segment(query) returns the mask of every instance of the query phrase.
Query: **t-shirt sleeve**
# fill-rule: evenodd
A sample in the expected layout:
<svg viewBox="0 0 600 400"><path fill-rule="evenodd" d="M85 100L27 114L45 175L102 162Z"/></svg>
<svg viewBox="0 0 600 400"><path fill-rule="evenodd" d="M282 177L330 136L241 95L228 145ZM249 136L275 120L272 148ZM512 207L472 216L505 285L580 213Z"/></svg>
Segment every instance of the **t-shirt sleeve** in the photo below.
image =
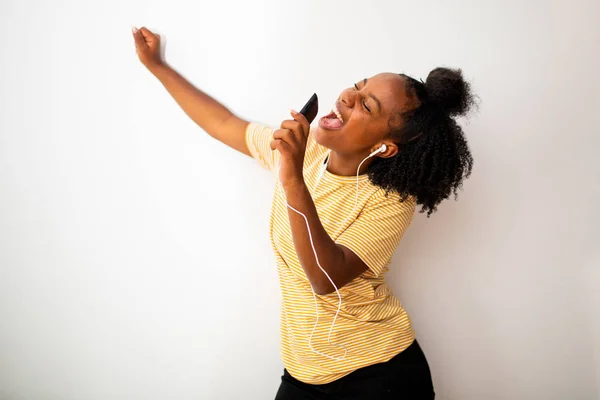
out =
<svg viewBox="0 0 600 400"><path fill-rule="evenodd" d="M280 155L278 151L271 150L270 143L272 140L272 136L275 129L265 125L254 122L250 122L246 127L245 138L248 149L253 158L257 160L262 167L269 170L274 170L276 165L278 164Z"/></svg>
<svg viewBox="0 0 600 400"><path fill-rule="evenodd" d="M384 191L379 189L367 203L357 218L337 239L336 243L350 249L364 262L375 276L379 276L389 263L405 231L409 226L413 216L416 204L414 198L410 197L403 202L399 202L400 195L391 193L386 197Z"/></svg>

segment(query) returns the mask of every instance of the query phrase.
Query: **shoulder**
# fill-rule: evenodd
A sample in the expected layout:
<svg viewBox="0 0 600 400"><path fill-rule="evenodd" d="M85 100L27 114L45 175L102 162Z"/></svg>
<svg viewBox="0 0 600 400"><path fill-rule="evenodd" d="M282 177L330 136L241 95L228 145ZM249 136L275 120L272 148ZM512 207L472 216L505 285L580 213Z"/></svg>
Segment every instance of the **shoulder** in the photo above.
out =
<svg viewBox="0 0 600 400"><path fill-rule="evenodd" d="M395 192L386 192L383 188L376 186L371 183L373 189L373 193L367 201L364 210L370 214L399 215L412 217L416 208L416 198L413 196L409 196L405 199L399 194Z"/></svg>

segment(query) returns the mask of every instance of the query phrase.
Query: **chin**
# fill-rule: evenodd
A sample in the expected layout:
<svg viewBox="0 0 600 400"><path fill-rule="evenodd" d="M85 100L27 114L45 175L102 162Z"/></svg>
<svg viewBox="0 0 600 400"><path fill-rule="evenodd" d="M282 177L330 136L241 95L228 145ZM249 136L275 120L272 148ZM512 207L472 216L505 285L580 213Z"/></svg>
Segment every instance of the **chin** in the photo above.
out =
<svg viewBox="0 0 600 400"><path fill-rule="evenodd" d="M324 144L323 141L325 134L322 129L318 126L317 126L313 129L312 134L313 138L315 142L322 146L325 146L325 142Z"/></svg>
<svg viewBox="0 0 600 400"><path fill-rule="evenodd" d="M316 127L315 127L312 133L315 142L320 145L329 149L333 149L332 147L333 143L331 135L334 132L326 130L325 130L318 126Z"/></svg>

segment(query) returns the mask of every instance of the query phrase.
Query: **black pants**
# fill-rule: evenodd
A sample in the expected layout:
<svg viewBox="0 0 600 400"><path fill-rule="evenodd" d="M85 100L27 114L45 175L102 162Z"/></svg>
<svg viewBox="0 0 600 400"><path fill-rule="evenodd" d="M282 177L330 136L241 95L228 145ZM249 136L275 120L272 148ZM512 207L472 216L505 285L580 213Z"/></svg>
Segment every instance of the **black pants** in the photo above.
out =
<svg viewBox="0 0 600 400"><path fill-rule="evenodd" d="M359 369L331 383L320 385L313 385L304 383L292 377L285 368L281 384L277 393L275 400L318 400L322 399L351 400L372 400L395 399L428 400L434 399L434 393L430 371L425 356L416 340L409 347L387 362L374 365Z"/></svg>

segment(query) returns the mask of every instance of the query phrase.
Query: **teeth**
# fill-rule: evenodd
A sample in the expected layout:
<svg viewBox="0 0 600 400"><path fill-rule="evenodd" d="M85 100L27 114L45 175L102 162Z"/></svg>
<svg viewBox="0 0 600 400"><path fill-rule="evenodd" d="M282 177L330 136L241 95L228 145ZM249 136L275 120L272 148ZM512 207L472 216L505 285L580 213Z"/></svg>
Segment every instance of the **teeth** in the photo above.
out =
<svg viewBox="0 0 600 400"><path fill-rule="evenodd" d="M343 123L344 122L340 112L338 111L336 106L334 106L333 110L332 110L340 121Z"/></svg>

